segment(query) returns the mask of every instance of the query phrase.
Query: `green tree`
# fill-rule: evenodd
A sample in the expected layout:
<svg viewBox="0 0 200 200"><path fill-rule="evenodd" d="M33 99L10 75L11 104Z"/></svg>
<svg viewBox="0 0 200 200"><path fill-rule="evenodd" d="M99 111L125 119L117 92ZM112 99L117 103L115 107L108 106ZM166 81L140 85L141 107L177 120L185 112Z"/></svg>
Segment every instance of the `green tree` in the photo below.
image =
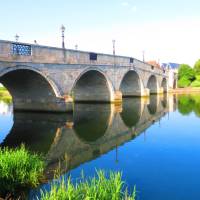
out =
<svg viewBox="0 0 200 200"><path fill-rule="evenodd" d="M184 77L178 80L178 87L181 88L187 87L190 86L191 82L190 80L189 80L185 77Z"/></svg>
<svg viewBox="0 0 200 200"><path fill-rule="evenodd" d="M181 79L188 80L191 82L191 81L195 80L195 73L194 71L189 65L185 64L181 64L178 71L178 79L181 80Z"/></svg>
<svg viewBox="0 0 200 200"><path fill-rule="evenodd" d="M200 75L200 59L198 60L197 60L194 66L194 69L195 75L198 75L196 76Z"/></svg>

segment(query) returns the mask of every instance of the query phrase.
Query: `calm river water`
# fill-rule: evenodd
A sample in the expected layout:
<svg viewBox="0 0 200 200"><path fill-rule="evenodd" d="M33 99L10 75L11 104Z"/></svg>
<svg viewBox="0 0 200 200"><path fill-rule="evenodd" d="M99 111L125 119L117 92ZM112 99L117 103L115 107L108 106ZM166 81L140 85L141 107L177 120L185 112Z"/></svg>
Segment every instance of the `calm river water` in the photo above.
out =
<svg viewBox="0 0 200 200"><path fill-rule="evenodd" d="M48 190L53 177L53 170L60 165L64 177L78 178L83 170L86 176L93 176L96 169L122 171L123 178L131 189L136 185L138 200L195 200L200 199L200 95L191 94L189 95L174 95L152 96L148 99L132 98L123 99L123 105L93 104L75 104L73 113L65 114L37 113L24 113L18 112L13 114L12 106L0 100L0 142L1 146L17 147L23 142L32 151L40 153L45 156L47 163L47 175L50 181L29 192L29 198L34 199L40 194L40 190L44 189Z"/></svg>

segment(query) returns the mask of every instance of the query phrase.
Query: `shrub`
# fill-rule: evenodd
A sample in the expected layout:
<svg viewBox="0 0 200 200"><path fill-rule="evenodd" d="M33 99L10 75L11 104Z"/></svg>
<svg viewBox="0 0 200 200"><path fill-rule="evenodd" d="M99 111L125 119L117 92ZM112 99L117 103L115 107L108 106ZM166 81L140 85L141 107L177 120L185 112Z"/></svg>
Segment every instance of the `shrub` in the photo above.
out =
<svg viewBox="0 0 200 200"><path fill-rule="evenodd" d="M195 75L195 80L199 80L200 82L200 75Z"/></svg>
<svg viewBox="0 0 200 200"><path fill-rule="evenodd" d="M178 74L178 78L179 80L184 78L185 79L192 81L195 79L195 73L194 71L189 65L185 64L181 64L179 67Z"/></svg>
<svg viewBox="0 0 200 200"><path fill-rule="evenodd" d="M107 179L106 176L104 172L102 171L98 171L97 174L97 178L90 178L89 180L85 180L84 175L79 182L76 182L76 184L72 184L71 178L68 178L67 182L63 179L58 182L54 181L49 192L43 192L42 191L40 200L64 200L68 199L75 200L84 200L88 199L97 200L103 199L101 200L123 200L121 199L128 200L135 200L136 192L134 187L133 195L129 196L126 187L125 192L122 191L124 186L124 183L121 178L121 173L117 172L116 173L112 172L111 171Z"/></svg>
<svg viewBox="0 0 200 200"><path fill-rule="evenodd" d="M200 87L200 80L196 80L192 82L191 85L193 87Z"/></svg>
<svg viewBox="0 0 200 200"><path fill-rule="evenodd" d="M198 60L197 60L194 66L194 70L196 75L200 75L200 59Z"/></svg>
<svg viewBox="0 0 200 200"><path fill-rule="evenodd" d="M12 99L11 95L10 94L6 89L7 88L1 87L0 88L0 100L4 101L8 103L11 103Z"/></svg>
<svg viewBox="0 0 200 200"><path fill-rule="evenodd" d="M0 148L0 189L1 193L11 192L11 193L15 191L16 189L26 187L33 187L38 185L39 183L39 179L43 176L44 166L44 162L40 156L31 153L25 149L24 145L21 145L21 147L14 149L4 148Z"/></svg>
<svg viewBox="0 0 200 200"><path fill-rule="evenodd" d="M187 87L191 84L191 81L185 78L180 78L182 79L178 80L178 87L182 88Z"/></svg>

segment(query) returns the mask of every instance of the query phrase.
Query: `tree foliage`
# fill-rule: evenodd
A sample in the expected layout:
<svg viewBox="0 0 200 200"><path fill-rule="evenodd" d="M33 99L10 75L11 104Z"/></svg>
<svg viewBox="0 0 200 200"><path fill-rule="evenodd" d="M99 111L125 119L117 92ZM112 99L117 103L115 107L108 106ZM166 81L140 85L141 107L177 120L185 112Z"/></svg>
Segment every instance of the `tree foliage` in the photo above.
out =
<svg viewBox="0 0 200 200"><path fill-rule="evenodd" d="M194 66L194 71L196 75L200 75L200 59L198 60L197 60Z"/></svg>
<svg viewBox="0 0 200 200"><path fill-rule="evenodd" d="M181 79L188 80L191 82L191 81L195 80L195 73L194 71L189 65L185 64L181 64L178 71L178 79L181 80Z"/></svg>
<svg viewBox="0 0 200 200"><path fill-rule="evenodd" d="M187 87L191 84L191 81L184 77L178 80L178 87L182 88Z"/></svg>

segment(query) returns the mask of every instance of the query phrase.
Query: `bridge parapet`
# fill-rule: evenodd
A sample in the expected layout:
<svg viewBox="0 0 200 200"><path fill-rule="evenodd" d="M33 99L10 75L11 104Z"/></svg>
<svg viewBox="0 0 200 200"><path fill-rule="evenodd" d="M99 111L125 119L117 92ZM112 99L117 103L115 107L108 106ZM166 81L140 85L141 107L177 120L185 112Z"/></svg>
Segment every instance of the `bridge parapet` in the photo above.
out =
<svg viewBox="0 0 200 200"><path fill-rule="evenodd" d="M154 67L137 59L130 57L114 55L99 53L83 51L53 47L38 45L36 44L22 43L10 41L0 40L0 61L13 62L21 62L40 63L63 64L77 64L100 65L109 65L124 66L128 66L132 67L136 66L144 70L150 70L155 73L159 74L163 74L163 70Z"/></svg>

